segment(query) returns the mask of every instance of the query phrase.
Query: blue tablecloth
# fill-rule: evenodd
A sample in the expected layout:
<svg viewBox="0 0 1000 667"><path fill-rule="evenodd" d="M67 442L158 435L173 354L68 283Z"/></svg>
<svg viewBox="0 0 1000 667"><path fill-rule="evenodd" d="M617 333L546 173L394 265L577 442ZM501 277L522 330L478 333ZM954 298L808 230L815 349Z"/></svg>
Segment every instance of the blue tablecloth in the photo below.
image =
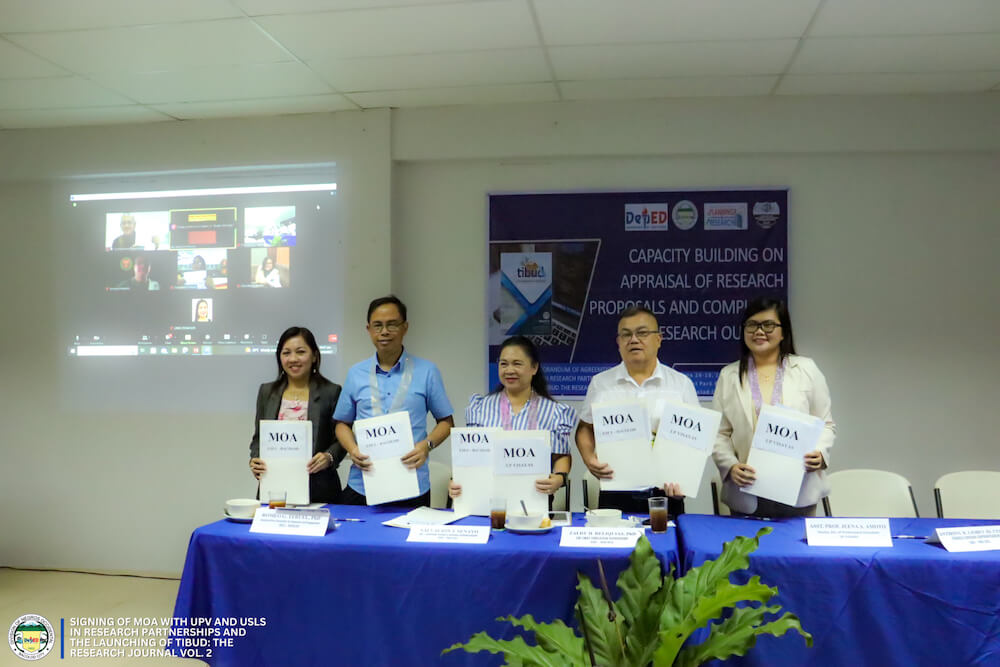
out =
<svg viewBox="0 0 1000 667"><path fill-rule="evenodd" d="M498 616L532 614L537 620L572 619L577 570L597 581L597 557L602 559L612 589L632 550L559 548L560 528L539 536L494 532L486 545L406 543L407 530L382 526L381 522L406 510L331 506L332 516L365 519L363 523L347 522L320 538L249 534L249 525L224 520L196 529L191 538L173 616L184 618L266 618L265 627L248 627L246 636L234 638L234 647L214 648L207 662L217 665L353 665L502 664L502 656L454 652L442 657L441 650L482 630L508 639L515 634L508 624L494 621ZM646 534L666 567L678 564L676 532L672 527L666 535ZM471 517L460 520L459 525L487 525L487 518ZM573 525L583 525L582 516L576 515Z"/></svg>
<svg viewBox="0 0 1000 667"><path fill-rule="evenodd" d="M798 666L812 665L889 666L1000 665L1000 552L954 553L916 539L893 539L893 548L858 548L808 547L803 518L768 522L754 520L698 515L679 516L679 537L683 566L688 569L720 554L724 543L738 535L753 536L764 524L775 528L773 533L761 538L759 549L750 556L750 575L732 578L737 583L745 583L751 574L760 575L762 582L780 589L773 601L799 616L803 627L814 636L814 646L810 649L796 632L778 638L763 636L745 658L728 661L725 665ZM973 520L891 519L892 535L931 535L936 527L997 523Z"/></svg>

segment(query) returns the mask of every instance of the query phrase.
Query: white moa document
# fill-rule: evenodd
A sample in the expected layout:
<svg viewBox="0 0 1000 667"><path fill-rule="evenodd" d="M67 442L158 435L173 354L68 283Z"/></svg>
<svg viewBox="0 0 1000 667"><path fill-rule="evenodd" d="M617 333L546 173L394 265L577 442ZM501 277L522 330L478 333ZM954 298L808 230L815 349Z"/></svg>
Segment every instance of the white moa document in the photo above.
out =
<svg viewBox="0 0 1000 667"><path fill-rule="evenodd" d="M756 472L756 482L746 487L741 487L741 491L788 505L795 505L805 474L803 458L805 454L815 449L824 427L824 420L801 412L778 406L764 405L761 410L747 462Z"/></svg>
<svg viewBox="0 0 1000 667"><path fill-rule="evenodd" d="M507 514L522 514L521 500L524 504L530 514L548 514L548 495L540 492L535 487L535 481L550 474L551 464L551 433L546 430L511 430L501 431L493 449L493 497L507 499Z"/></svg>
<svg viewBox="0 0 1000 667"><path fill-rule="evenodd" d="M490 516L490 500L493 496L494 479L493 464L493 445L503 437L504 430L495 428L453 428L450 435L452 462L452 474L454 482L462 486L462 494L452 502L456 513L481 516Z"/></svg>
<svg viewBox="0 0 1000 667"><path fill-rule="evenodd" d="M600 461L608 464L613 472L613 478L600 480L601 490L642 490L659 484L655 477L649 417L644 402L636 401L617 401L594 404L592 410L597 456Z"/></svg>
<svg viewBox="0 0 1000 667"><path fill-rule="evenodd" d="M285 491L287 505L307 505L310 501L309 494L308 463L312 456L312 422L306 421L261 420L259 428L259 455L266 465L266 471L262 476L260 482L260 500L268 503L270 491Z"/></svg>
<svg viewBox="0 0 1000 667"><path fill-rule="evenodd" d="M410 498L420 495L416 469L407 468L400 458L413 449L414 445L408 411L399 411L377 417L357 420L353 425L354 434L361 453L371 457L372 469L363 472L366 499L368 505L376 505Z"/></svg>
<svg viewBox="0 0 1000 667"><path fill-rule="evenodd" d="M703 477L706 461L713 448L722 414L716 411L675 401L666 401L659 420L659 426L653 448L654 469L660 480L678 483L682 494L692 498L696 497Z"/></svg>

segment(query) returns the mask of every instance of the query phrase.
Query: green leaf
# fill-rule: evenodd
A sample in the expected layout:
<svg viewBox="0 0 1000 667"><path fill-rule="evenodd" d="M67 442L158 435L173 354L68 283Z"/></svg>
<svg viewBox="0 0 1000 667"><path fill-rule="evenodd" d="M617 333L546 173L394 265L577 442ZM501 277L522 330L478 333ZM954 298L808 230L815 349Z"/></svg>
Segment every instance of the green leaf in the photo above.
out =
<svg viewBox="0 0 1000 667"><path fill-rule="evenodd" d="M526 643L523 637L518 636L511 640L497 640L489 636L486 631L474 634L466 644L457 643L442 651L442 655L454 650L461 649L470 653L485 651L492 653L504 653L507 665L511 667L572 667L577 664L558 654L548 652L538 646L531 646Z"/></svg>
<svg viewBox="0 0 1000 667"><path fill-rule="evenodd" d="M597 664L603 667L613 667L624 664L624 644L623 621L621 615L616 613L615 621L611 622L608 617L609 606L601 591L594 586L586 575L578 572L578 586L579 596L575 611L585 642L589 641Z"/></svg>
<svg viewBox="0 0 1000 667"><path fill-rule="evenodd" d="M615 605L623 620L626 631L625 662L630 665L647 665L651 660L658 641L660 617L667 598L663 591L664 581L662 566L646 537L642 535L630 557L630 566L622 572L616 582L621 594Z"/></svg>
<svg viewBox="0 0 1000 667"><path fill-rule="evenodd" d="M755 645L757 636L764 634L769 634L778 637L793 629L804 637L807 645L811 647L813 643L811 635L803 630L798 618L790 612L773 621L764 624L764 615L777 613L781 609L780 605L768 607L762 605L755 607L743 607L735 609L730 617L720 623L712 625L709 637L699 645L685 647L680 653L674 663L674 667L694 667L710 660L724 660L734 655L743 656Z"/></svg>
<svg viewBox="0 0 1000 667"><path fill-rule="evenodd" d="M582 664L586 662L586 649L582 637L578 636L573 629L567 626L562 620L558 619L551 623L536 622L530 614L518 619L512 616L508 616L503 620L508 620L512 625L521 627L528 631L533 631L538 646L547 651L565 656L570 664Z"/></svg>

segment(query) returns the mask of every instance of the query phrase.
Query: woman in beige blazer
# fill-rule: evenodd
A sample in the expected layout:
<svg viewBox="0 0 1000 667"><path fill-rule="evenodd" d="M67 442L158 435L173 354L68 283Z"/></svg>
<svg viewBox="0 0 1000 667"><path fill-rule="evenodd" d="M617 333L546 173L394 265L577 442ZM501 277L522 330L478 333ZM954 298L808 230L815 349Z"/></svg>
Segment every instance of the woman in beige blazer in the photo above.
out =
<svg viewBox="0 0 1000 667"><path fill-rule="evenodd" d="M741 321L743 332L740 360L722 368L713 399L713 408L723 414L712 457L723 481L722 499L734 513L775 517L814 515L818 501L830 492L823 471L828 467L836 430L832 416L830 395L825 378L811 358L795 355L791 323L786 304L779 299L759 298L748 303ZM756 471L746 464L761 405L776 404L821 418L825 426L816 449L806 454L803 463L806 472L795 506L789 506L739 491L754 481Z"/></svg>

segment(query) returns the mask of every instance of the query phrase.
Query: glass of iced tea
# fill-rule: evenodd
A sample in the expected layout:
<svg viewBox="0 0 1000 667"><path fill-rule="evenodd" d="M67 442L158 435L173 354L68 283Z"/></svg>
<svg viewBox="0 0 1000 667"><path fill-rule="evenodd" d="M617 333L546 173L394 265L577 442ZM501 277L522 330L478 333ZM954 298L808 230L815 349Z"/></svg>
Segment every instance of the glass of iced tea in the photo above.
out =
<svg viewBox="0 0 1000 667"><path fill-rule="evenodd" d="M506 498L491 498L491 502L490 506L491 510L490 514L491 530L504 530L506 521Z"/></svg>
<svg viewBox="0 0 1000 667"><path fill-rule="evenodd" d="M286 500L287 496L286 491L269 491L269 499L268 508L282 508L286 507Z"/></svg>
<svg viewBox="0 0 1000 667"><path fill-rule="evenodd" d="M656 533L663 533L667 532L668 522L669 517L668 513L666 497L650 497L648 500L651 532Z"/></svg>

